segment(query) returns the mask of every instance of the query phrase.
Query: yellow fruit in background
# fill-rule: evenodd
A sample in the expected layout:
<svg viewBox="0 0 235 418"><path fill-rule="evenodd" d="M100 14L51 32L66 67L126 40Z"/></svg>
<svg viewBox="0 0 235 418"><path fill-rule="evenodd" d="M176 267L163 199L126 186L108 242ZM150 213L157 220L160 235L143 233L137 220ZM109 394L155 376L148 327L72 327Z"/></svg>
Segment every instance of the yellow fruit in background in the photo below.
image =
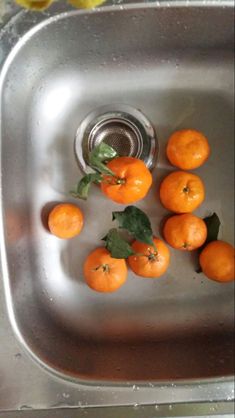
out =
<svg viewBox="0 0 235 418"><path fill-rule="evenodd" d="M41 11L47 8L52 4L53 0L15 0L17 4L23 7L28 9Z"/></svg>
<svg viewBox="0 0 235 418"><path fill-rule="evenodd" d="M100 5L104 3L107 0L68 0L68 3L73 6L77 8L86 9L90 9Z"/></svg>
<svg viewBox="0 0 235 418"><path fill-rule="evenodd" d="M23 7L28 9L41 11L47 8L52 4L54 0L15 0L17 4L18 4ZM68 0L68 3L73 6L77 8L86 9L90 9L100 5L104 3L107 0Z"/></svg>

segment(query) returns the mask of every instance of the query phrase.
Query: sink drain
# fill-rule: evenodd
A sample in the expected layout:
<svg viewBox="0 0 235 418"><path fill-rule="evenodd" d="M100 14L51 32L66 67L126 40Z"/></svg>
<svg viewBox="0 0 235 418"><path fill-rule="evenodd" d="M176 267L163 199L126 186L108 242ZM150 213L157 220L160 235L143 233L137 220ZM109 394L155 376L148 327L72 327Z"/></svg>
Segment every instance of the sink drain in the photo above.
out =
<svg viewBox="0 0 235 418"><path fill-rule="evenodd" d="M138 110L126 105L121 105L117 106L106 106L99 108L88 115L81 124L77 131L75 141L75 151L78 161L80 167L84 173L89 173L91 170L88 164L88 158L89 152L103 141L114 148L117 152L119 156L129 156L138 158L144 161L147 167L151 170L155 166L158 153L158 142L153 127L147 118Z"/></svg>

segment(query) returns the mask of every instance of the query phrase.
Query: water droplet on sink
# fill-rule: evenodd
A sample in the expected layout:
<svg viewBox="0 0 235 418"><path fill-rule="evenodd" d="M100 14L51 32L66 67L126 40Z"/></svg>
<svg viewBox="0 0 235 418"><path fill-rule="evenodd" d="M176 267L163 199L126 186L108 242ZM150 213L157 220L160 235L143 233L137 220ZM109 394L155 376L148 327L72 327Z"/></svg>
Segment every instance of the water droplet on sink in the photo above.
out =
<svg viewBox="0 0 235 418"><path fill-rule="evenodd" d="M18 408L20 410L31 410L34 408L32 407L27 405L23 405Z"/></svg>
<svg viewBox="0 0 235 418"><path fill-rule="evenodd" d="M14 357L17 359L20 359L22 357L21 353L16 353Z"/></svg>
<svg viewBox="0 0 235 418"><path fill-rule="evenodd" d="M139 387L135 385L132 386L133 391L138 391L139 389Z"/></svg>

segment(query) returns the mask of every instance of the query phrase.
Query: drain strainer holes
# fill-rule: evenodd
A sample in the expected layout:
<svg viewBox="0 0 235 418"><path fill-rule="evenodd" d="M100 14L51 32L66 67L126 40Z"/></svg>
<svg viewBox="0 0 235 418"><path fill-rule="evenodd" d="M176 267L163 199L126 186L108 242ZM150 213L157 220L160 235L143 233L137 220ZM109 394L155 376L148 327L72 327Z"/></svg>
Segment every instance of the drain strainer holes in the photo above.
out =
<svg viewBox="0 0 235 418"><path fill-rule="evenodd" d="M140 155L141 149L141 135L134 125L129 123L123 119L116 119L110 118L94 127L89 136L89 144L88 146L90 150L101 143L103 141L114 148L120 156L131 156L136 157Z"/></svg>
<svg viewBox="0 0 235 418"><path fill-rule="evenodd" d="M114 148L117 152L119 156L129 156L139 158L143 160L148 168L151 169L155 166L158 152L158 145L154 130L152 126L145 116L140 111L125 105L114 106L116 107L107 106L100 108L89 114L78 128L75 141L75 151L78 162L83 172L87 173L91 171L88 165L88 152L103 141Z"/></svg>

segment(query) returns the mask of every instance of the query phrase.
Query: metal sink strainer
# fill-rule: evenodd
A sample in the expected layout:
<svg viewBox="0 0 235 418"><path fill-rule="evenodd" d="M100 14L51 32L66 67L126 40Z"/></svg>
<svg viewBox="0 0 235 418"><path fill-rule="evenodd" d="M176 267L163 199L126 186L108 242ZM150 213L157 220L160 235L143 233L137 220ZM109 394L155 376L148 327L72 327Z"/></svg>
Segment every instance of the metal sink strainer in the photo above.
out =
<svg viewBox="0 0 235 418"><path fill-rule="evenodd" d="M97 109L88 115L82 122L77 131L75 141L75 151L80 167L84 173L89 173L91 170L88 164L88 154L92 149L103 141L114 148L117 152L119 156L130 156L142 159L150 170L155 166L158 153L158 143L154 129L148 119L138 110L126 105L106 106Z"/></svg>

